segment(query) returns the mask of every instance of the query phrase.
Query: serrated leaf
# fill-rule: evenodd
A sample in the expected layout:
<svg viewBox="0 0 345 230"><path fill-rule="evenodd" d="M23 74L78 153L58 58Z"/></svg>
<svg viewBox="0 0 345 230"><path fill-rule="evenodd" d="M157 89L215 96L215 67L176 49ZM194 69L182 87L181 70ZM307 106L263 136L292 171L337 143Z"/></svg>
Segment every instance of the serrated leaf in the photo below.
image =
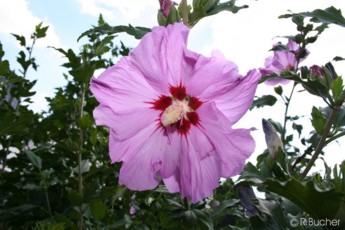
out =
<svg viewBox="0 0 345 230"><path fill-rule="evenodd" d="M312 119L311 121L313 126L317 133L321 135L323 132L326 124L326 120L323 115L321 111L314 106L312 109L312 115L311 113Z"/></svg>
<svg viewBox="0 0 345 230"><path fill-rule="evenodd" d="M26 45L26 40L24 36L21 36L16 34L12 34L20 43L21 46L25 47Z"/></svg>
<svg viewBox="0 0 345 230"><path fill-rule="evenodd" d="M36 36L36 38L42 38L46 36L46 33L49 27L50 26L42 27L43 22L39 23L37 26L36 24L34 36Z"/></svg>

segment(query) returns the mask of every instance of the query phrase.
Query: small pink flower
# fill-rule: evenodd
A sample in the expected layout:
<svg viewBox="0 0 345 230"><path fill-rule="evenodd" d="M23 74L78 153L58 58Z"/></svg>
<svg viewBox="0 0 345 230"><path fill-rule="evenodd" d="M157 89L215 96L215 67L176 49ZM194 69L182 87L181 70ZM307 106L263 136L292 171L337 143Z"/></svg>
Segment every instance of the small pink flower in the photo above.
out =
<svg viewBox="0 0 345 230"><path fill-rule="evenodd" d="M123 57L116 65L109 68L98 77L91 80L91 90L100 104L94 111L94 115L97 125L104 125L110 127L110 138L109 149L112 162L123 162L120 172L119 183L124 185L133 190L146 190L155 188L162 180L170 192L180 192L183 197L187 197L194 203L212 195L214 189L218 187L220 178L237 175L243 168L246 159L250 156L256 144L250 134L251 129L237 129L231 128L246 112L251 106L260 75L256 70L249 71L246 77L239 75L237 66L233 63L224 59L222 54L215 52L212 57L205 57L187 49L186 45L189 29L182 24L176 23L165 27L154 27L151 32L144 36L139 45L131 51L128 57Z"/></svg>
<svg viewBox="0 0 345 230"><path fill-rule="evenodd" d="M265 63L265 68L260 68L260 72L263 76L275 73L279 75L280 74L285 70L297 70L299 64L295 54L297 54L298 53L300 49L297 43L292 40L289 39L288 44L287 42L286 46L289 50L278 50L274 51L274 55L275 56L266 58ZM265 81L267 85L286 84L290 82L291 81L286 79L276 78L278 79L270 79ZM275 44L274 47L278 46L280 44ZM299 60L303 62L304 59Z"/></svg>

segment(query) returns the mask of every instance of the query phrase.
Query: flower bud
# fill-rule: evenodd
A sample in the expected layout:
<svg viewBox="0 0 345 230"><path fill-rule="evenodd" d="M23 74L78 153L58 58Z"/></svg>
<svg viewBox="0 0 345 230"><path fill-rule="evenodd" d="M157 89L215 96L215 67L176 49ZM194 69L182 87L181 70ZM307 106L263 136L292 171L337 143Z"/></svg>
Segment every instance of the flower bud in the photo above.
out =
<svg viewBox="0 0 345 230"><path fill-rule="evenodd" d="M159 0L160 6L157 17L158 21L158 24L162 26L167 26L168 24L172 24L176 22L180 22L181 18L178 11L175 6L177 3L170 0Z"/></svg>
<svg viewBox="0 0 345 230"><path fill-rule="evenodd" d="M313 76L318 77L324 77L325 75L323 70L320 66L316 65L314 65L310 67L310 72Z"/></svg>
<svg viewBox="0 0 345 230"><path fill-rule="evenodd" d="M246 210L246 214L248 217L252 217L260 214L258 210L255 205L254 200L256 197L252 187L248 185L242 185L238 187L237 192L238 195L240 199L240 201L242 205L245 209Z"/></svg>
<svg viewBox="0 0 345 230"><path fill-rule="evenodd" d="M168 17L170 10L170 8L173 3L171 0L159 0L160 6L160 10L166 18Z"/></svg>
<svg viewBox="0 0 345 230"><path fill-rule="evenodd" d="M270 122L264 119L262 119L262 124L265 136L265 138L269 154L274 158L275 158L278 152L278 151L280 147L283 151L283 144L277 132Z"/></svg>

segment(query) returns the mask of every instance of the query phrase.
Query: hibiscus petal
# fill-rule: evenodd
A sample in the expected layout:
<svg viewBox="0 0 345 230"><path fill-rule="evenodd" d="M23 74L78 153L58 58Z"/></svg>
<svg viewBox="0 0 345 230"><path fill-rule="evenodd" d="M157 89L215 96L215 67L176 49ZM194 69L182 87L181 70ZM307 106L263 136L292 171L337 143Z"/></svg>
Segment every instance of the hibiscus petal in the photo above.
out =
<svg viewBox="0 0 345 230"><path fill-rule="evenodd" d="M213 57L210 58L202 56L203 55L198 56L197 60L194 66L194 70L189 78L187 83L188 93L192 95L197 96L202 100L211 100L219 95L221 95L228 92L228 85L237 80L240 76L238 73L238 69L237 65L232 62L225 60L224 56L219 52L213 52Z"/></svg>
<svg viewBox="0 0 345 230"><path fill-rule="evenodd" d="M255 146L255 142L250 133L251 130L241 129L232 129L231 124L224 115L217 108L216 104L212 102L202 105L198 110L202 127L200 127L200 131L204 133L213 145L218 156L221 161L221 177L228 177L236 175L241 171L245 163L245 160L253 153Z"/></svg>
<svg viewBox="0 0 345 230"><path fill-rule="evenodd" d="M182 78L184 73L184 66L182 61L188 35L189 29L181 23L176 23L166 27L154 27L151 32L143 37L140 43L130 54L130 61L136 68L140 70L142 74L152 87L153 86L156 90L168 95L169 85L177 85L182 82Z"/></svg>
<svg viewBox="0 0 345 230"><path fill-rule="evenodd" d="M151 105L146 102L151 101L159 96L162 92L156 92L148 83L138 70L131 66L126 58L122 58L116 65L109 68L105 71L97 78L92 78L91 80L90 89L93 94L100 103L109 107L114 111L127 110L128 108L139 107L150 107Z"/></svg>
<svg viewBox="0 0 345 230"><path fill-rule="evenodd" d="M178 164L178 168L173 176L164 179L164 182L169 192L181 192L182 197L186 197L194 203L199 201L212 195L214 189L219 186L220 172L220 166L221 162L218 158L214 149L214 147L209 140L199 129L195 127L191 129L187 139L185 138L181 139L182 148L180 154L180 158Z"/></svg>
<svg viewBox="0 0 345 230"><path fill-rule="evenodd" d="M93 114L97 125L103 125L108 127L112 129L116 133L116 137L118 141L124 140L130 138L141 130L145 128L151 124L156 122L159 117L159 111L144 107L140 108L130 108L126 111L121 111L115 112L108 107L103 105L99 105L94 111ZM130 124L135 120L135 126Z"/></svg>
<svg viewBox="0 0 345 230"><path fill-rule="evenodd" d="M248 73L246 77L240 78L234 82L229 83L227 87L228 91L223 94L213 98L213 100L216 104L218 109L227 117L232 125L238 121L248 110L252 104L258 82L261 76L256 70L253 70Z"/></svg>
<svg viewBox="0 0 345 230"><path fill-rule="evenodd" d="M150 125L129 139L124 141L120 141L116 138L116 134L111 129L110 148L110 154L113 162L118 162L122 160L123 164L120 171L120 176L119 183L126 185L128 188L136 190L145 190L154 188L160 182L160 177L167 178L172 176L176 169L179 158L178 149L180 148L179 141L179 136L175 135L168 137L164 134L164 130L158 130L154 125Z"/></svg>

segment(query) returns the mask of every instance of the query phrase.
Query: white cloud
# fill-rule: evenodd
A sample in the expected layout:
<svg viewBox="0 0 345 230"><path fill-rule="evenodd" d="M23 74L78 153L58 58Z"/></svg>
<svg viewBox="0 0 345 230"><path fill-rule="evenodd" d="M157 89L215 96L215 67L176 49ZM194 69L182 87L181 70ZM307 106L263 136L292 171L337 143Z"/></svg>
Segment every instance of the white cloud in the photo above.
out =
<svg viewBox="0 0 345 230"><path fill-rule="evenodd" d="M43 20L33 15L31 11L28 8L28 0L10 0L12 1L0 0L0 33L5 39L10 40L10 33L21 35L25 36L27 40L31 37L30 36L34 31L36 25L42 22ZM43 26L49 26L46 38L39 41L36 45L39 47L55 46L60 47L60 40L56 33L55 34L54 27L49 23L43 22ZM13 41L15 40L11 38Z"/></svg>
<svg viewBox="0 0 345 230"><path fill-rule="evenodd" d="M105 18L108 22L119 24L127 24L129 23L135 25L144 25L148 27L154 26L156 21L156 14L159 7L159 3L158 0L144 0L140 1L136 0L125 0L127 1L119 0L78 0L81 6L81 12L95 16L97 16L101 13Z"/></svg>

